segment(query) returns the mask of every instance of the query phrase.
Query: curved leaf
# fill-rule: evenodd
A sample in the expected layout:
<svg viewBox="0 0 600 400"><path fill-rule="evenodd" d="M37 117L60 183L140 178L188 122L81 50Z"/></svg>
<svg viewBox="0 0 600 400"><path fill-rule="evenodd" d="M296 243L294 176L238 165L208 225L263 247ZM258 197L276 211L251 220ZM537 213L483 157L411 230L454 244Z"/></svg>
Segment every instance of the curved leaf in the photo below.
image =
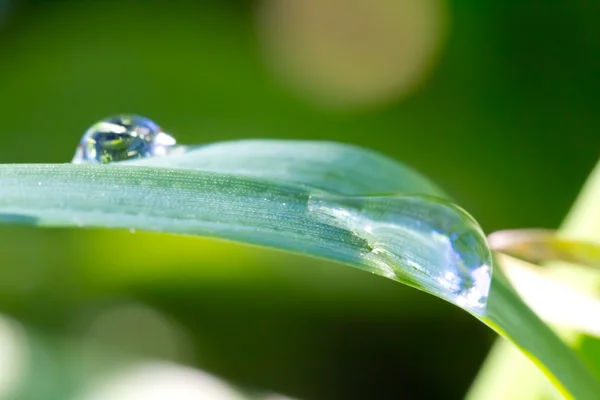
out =
<svg viewBox="0 0 600 400"><path fill-rule="evenodd" d="M525 306L498 270L494 272L486 313L482 306L487 296L486 282L491 266L489 250L477 225L464 211L445 200L443 192L413 170L379 154L352 146L322 142L256 141L222 143L199 147L182 154L108 165L0 165L0 221L40 225L127 228L212 236L321 257L361 268L406 283L457 304L512 341L542 367L565 393L578 399L594 398L600 391L600 384L571 350Z"/></svg>

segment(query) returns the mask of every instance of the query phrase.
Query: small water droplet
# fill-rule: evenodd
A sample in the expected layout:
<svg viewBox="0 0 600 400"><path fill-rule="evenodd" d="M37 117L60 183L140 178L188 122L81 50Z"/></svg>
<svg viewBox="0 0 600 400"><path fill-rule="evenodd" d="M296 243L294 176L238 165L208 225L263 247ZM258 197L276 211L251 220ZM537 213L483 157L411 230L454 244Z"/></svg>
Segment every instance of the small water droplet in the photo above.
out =
<svg viewBox="0 0 600 400"><path fill-rule="evenodd" d="M350 197L320 193L311 195L308 205L308 212L321 221L349 231L366 242L361 257L376 273L426 291L479 315L484 315L491 282L492 268L492 256L484 234L475 220L463 209L445 200L431 197L405 195Z"/></svg>
<svg viewBox="0 0 600 400"><path fill-rule="evenodd" d="M97 163L104 164L119 161L165 155L177 143L173 137L163 132L157 124L147 118L135 115L119 115L99 121L88 129L82 137L72 162L77 164L86 163Z"/></svg>

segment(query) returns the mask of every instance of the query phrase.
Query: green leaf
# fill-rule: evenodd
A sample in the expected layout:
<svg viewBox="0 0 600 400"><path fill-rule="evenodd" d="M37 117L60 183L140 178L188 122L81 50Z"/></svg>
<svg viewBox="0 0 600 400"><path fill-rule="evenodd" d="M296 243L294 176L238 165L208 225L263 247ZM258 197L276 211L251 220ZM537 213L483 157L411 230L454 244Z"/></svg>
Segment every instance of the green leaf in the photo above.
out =
<svg viewBox="0 0 600 400"><path fill-rule="evenodd" d="M211 236L321 257L367 270L413 286L461 306L514 343L542 367L565 394L580 399L596 399L600 384L577 357L520 299L498 269L494 273L486 314L481 307L487 295L485 279L492 262L483 234L470 216L444 198L443 192L413 170L379 154L352 146L321 142L265 141L256 140L215 144L196 148L183 154L105 165L0 165L0 221L39 225L126 228Z"/></svg>
<svg viewBox="0 0 600 400"><path fill-rule="evenodd" d="M504 250L512 244L526 244L516 252L531 257L531 253L526 248L531 244L541 248L543 258L573 261L595 268L596 249L593 243L600 241L600 163L598 163L588 179L557 234L563 238L548 247L539 236L531 243L521 239L533 239L530 234L509 237L497 236L493 240L501 244L504 240ZM544 399L557 398L555 391L547 383L535 368L504 342L496 342L469 393L468 399ZM583 293L591 293L598 292L600 281L599 276L592 270L585 270L573 265L558 263L544 264L545 271L552 271L552 276L567 285L579 289ZM600 343L598 339L587 336L580 332L564 327L556 327L557 331L565 341L583 357L588 367L600 376L600 359L594 350ZM597 321L597 316L575 308L572 312ZM539 252L534 257L540 257ZM585 243L582 249L581 243Z"/></svg>

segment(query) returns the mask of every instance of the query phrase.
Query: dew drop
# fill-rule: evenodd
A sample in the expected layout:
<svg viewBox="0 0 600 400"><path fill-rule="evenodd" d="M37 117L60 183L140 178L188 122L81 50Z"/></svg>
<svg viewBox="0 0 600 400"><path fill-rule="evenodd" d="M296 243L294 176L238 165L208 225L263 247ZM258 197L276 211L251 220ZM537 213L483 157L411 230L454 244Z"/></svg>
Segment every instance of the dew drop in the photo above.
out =
<svg viewBox="0 0 600 400"><path fill-rule="evenodd" d="M492 268L492 256L484 234L475 220L463 209L445 200L432 197L405 195L350 197L320 193L311 195L308 205L308 212L322 222L347 230L364 240L366 245L361 257L376 273L426 291L479 315L484 315L491 282Z"/></svg>
<svg viewBox="0 0 600 400"><path fill-rule="evenodd" d="M87 163L97 163L104 164L119 161L165 155L177 143L173 137L163 132L157 124L147 118L135 115L120 115L101 120L89 128L82 137L72 162L76 164Z"/></svg>

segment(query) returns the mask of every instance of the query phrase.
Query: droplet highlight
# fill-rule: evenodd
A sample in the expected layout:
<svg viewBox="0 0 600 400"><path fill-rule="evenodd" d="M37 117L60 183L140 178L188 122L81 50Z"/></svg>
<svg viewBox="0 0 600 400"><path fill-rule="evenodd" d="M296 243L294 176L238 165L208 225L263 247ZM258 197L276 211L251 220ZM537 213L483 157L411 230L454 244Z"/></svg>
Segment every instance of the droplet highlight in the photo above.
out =
<svg viewBox="0 0 600 400"><path fill-rule="evenodd" d="M366 244L361 256L366 264L371 266L374 272L425 291L451 302L478 315L484 315L492 277L492 256L483 232L475 220L463 209L445 200L432 197L405 195L350 197L318 193L310 196L307 212L322 222L350 231L354 235L364 240Z"/></svg>
<svg viewBox="0 0 600 400"><path fill-rule="evenodd" d="M166 155L176 145L176 141L171 135L164 133L158 125L149 119L138 115L120 115L101 120L89 128L83 136L78 146L72 162L76 164L89 163L96 163L105 164L120 161Z"/></svg>

